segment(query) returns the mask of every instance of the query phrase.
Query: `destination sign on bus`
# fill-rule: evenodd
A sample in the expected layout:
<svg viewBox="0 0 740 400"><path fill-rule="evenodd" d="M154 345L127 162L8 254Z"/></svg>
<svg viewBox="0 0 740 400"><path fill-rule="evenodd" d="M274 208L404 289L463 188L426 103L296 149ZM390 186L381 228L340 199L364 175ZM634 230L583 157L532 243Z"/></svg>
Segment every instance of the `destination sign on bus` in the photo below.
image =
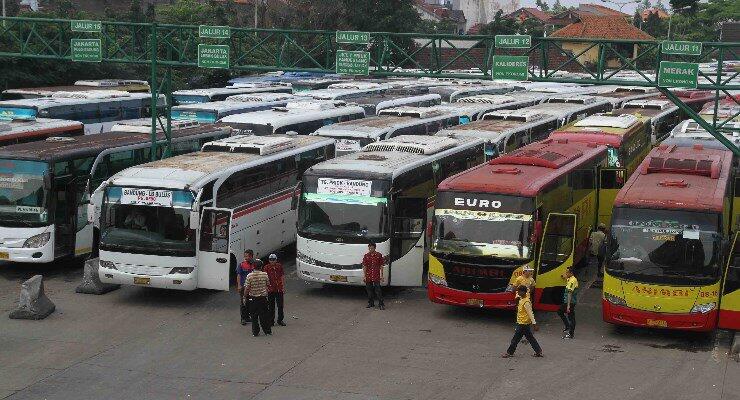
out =
<svg viewBox="0 0 740 400"><path fill-rule="evenodd" d="M531 48L531 35L495 35L495 48Z"/></svg>
<svg viewBox="0 0 740 400"><path fill-rule="evenodd" d="M493 58L493 65L492 74L494 79L516 80L520 81L527 80L529 59L529 56L519 56L495 55Z"/></svg>
<svg viewBox="0 0 740 400"><path fill-rule="evenodd" d="M337 139L335 145L337 151L347 152L352 151L358 151L361 149L360 140L344 139Z"/></svg>
<svg viewBox="0 0 740 400"><path fill-rule="evenodd" d="M173 202L172 201L173 196L172 191L166 190L143 189L139 188L123 188L120 203L127 205L140 205L151 206L172 207Z"/></svg>
<svg viewBox="0 0 740 400"><path fill-rule="evenodd" d="M319 178L317 186L317 194L340 194L364 196L370 196L371 194L372 181L344 179L324 178Z"/></svg>
<svg viewBox="0 0 740 400"><path fill-rule="evenodd" d="M203 68L213 68L228 69L230 66L230 49L228 45L216 45L198 44L198 67Z"/></svg>
<svg viewBox="0 0 740 400"><path fill-rule="evenodd" d="M368 32L348 31L336 31L336 43L351 44L368 44L370 39L370 35Z"/></svg>
<svg viewBox="0 0 740 400"><path fill-rule="evenodd" d="M698 83L698 64L696 63L661 61L660 63L658 79L658 83L660 87L696 88Z"/></svg>

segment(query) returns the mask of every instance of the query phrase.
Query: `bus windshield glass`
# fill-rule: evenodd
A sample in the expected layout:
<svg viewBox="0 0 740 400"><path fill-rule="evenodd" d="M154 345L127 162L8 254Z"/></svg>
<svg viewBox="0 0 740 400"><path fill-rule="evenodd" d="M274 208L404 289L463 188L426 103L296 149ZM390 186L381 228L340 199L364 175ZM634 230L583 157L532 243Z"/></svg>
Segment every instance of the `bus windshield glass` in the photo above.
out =
<svg viewBox="0 0 740 400"><path fill-rule="evenodd" d="M0 223L4 226L20 227L25 226L39 226L48 225L47 198L47 191L44 187L44 177L49 171L47 162L7 159L0 159Z"/></svg>
<svg viewBox="0 0 740 400"><path fill-rule="evenodd" d="M304 177L304 187L299 208L299 217L298 230L302 236L319 240L332 241L339 240L346 243L365 243L371 241L382 241L388 237L388 213L387 182L381 181L350 179Z"/></svg>
<svg viewBox="0 0 740 400"><path fill-rule="evenodd" d="M215 123L217 120L217 113L214 111L207 111L199 110L195 111L187 110L172 110L171 115L171 120L184 121L195 121L203 123Z"/></svg>
<svg viewBox="0 0 740 400"><path fill-rule="evenodd" d="M705 284L715 282L719 277L721 238L719 231L719 214L710 213L670 210L623 208L615 208L612 223L610 248L612 252L607 268L610 273L617 277L649 283L680 284Z"/></svg>
<svg viewBox="0 0 740 400"><path fill-rule="evenodd" d="M456 255L493 257L512 260L528 260L534 255L530 240L533 224L534 202L532 198L476 193L448 192L439 192L436 201L432 247L432 251L440 253L452 253Z"/></svg>
<svg viewBox="0 0 740 400"><path fill-rule="evenodd" d="M209 96L201 95L173 95L173 101L174 105L190 104L205 103L212 101Z"/></svg>
<svg viewBox="0 0 740 400"><path fill-rule="evenodd" d="M15 120L35 120L37 116L37 111L35 108L17 107L9 106L11 107L0 107L0 120L6 121Z"/></svg>
<svg viewBox="0 0 740 400"><path fill-rule="evenodd" d="M195 232L189 228L190 224L189 218L194 198L192 192L183 190L112 187L106 189L102 213L100 249L121 252L187 257L195 255Z"/></svg>

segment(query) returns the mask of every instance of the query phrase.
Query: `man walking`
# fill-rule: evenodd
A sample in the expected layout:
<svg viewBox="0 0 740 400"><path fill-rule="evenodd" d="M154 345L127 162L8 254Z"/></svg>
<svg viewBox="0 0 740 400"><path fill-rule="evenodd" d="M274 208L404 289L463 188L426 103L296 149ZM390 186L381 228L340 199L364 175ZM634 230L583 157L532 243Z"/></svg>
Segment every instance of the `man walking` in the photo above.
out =
<svg viewBox="0 0 740 400"><path fill-rule="evenodd" d="M579 287L578 280L573 274L571 267L570 266L562 277L566 280L563 302L559 308L558 313L564 324L564 334L563 338L568 339L573 339L576 323L575 312L575 308L577 301L577 295Z"/></svg>
<svg viewBox="0 0 740 400"><path fill-rule="evenodd" d="M284 313L283 309L284 303L284 271L282 265L277 260L277 256L271 253L268 259L268 263L265 267L265 271L269 277L268 296L268 318L271 325L274 326L275 322L275 312L277 307L277 324L281 326L285 326L284 319Z"/></svg>
<svg viewBox="0 0 740 400"><path fill-rule="evenodd" d="M259 336L260 325L265 334L272 335L270 322L268 319L268 294L269 278L268 274L263 271L262 263L255 265L255 270L248 274L245 281L245 287L244 291L249 299L252 328L252 332L255 337Z"/></svg>
<svg viewBox="0 0 740 400"><path fill-rule="evenodd" d="M247 276L250 273L254 270L257 263L253 257L253 252L251 249L247 249L244 253L244 260L236 267L237 285L240 302L240 308L241 324L245 325L250 321L248 297L244 292L244 283Z"/></svg>
<svg viewBox="0 0 740 400"><path fill-rule="evenodd" d="M363 280L365 284L368 297L368 304L367 308L374 308L374 299L377 298L380 311L385 309L382 293L381 282L383 278L383 270L384 258L382 254L376 251L376 247L375 243L370 243L368 246L368 253L365 254L362 261L363 276Z"/></svg>
<svg viewBox="0 0 740 400"><path fill-rule="evenodd" d="M589 239L589 252L591 259L596 259L597 263L597 272L598 276L602 276L603 272L602 271L606 248L606 227L604 223L599 223L597 229L590 234Z"/></svg>

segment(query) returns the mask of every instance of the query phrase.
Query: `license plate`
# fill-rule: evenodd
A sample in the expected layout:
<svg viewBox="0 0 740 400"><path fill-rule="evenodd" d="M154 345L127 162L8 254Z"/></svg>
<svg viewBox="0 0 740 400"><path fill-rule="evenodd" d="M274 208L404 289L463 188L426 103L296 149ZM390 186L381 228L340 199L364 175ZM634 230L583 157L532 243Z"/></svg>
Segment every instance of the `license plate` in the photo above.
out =
<svg viewBox="0 0 740 400"><path fill-rule="evenodd" d="M467 304L471 306L475 306L482 307L483 305L483 300L477 299L467 299Z"/></svg>
<svg viewBox="0 0 740 400"><path fill-rule="evenodd" d="M9 253L7 252L0 252L0 260L8 260L9 258Z"/></svg>
<svg viewBox="0 0 740 400"><path fill-rule="evenodd" d="M146 285L149 285L150 283L150 278L148 277L135 277L133 278L134 284Z"/></svg>
<svg viewBox="0 0 740 400"><path fill-rule="evenodd" d="M648 320L646 322L648 326L664 327L663 328L669 327L668 326L667 321L663 320L646 319Z"/></svg>
<svg viewBox="0 0 740 400"><path fill-rule="evenodd" d="M334 282L347 282L347 276L339 275L330 275L330 280Z"/></svg>

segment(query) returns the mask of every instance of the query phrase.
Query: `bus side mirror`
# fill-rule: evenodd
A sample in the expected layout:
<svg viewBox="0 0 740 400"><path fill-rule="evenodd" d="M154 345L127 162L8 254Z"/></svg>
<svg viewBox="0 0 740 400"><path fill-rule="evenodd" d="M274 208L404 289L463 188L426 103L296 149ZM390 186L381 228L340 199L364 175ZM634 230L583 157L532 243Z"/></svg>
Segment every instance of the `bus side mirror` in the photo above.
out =
<svg viewBox="0 0 740 400"><path fill-rule="evenodd" d="M94 223L95 221L95 217L96 211L95 206L92 202L87 204L87 219L88 223Z"/></svg>
<svg viewBox="0 0 740 400"><path fill-rule="evenodd" d="M190 213L189 224L189 228L193 230L197 230L199 228L200 222L200 214L196 211L191 211Z"/></svg>

